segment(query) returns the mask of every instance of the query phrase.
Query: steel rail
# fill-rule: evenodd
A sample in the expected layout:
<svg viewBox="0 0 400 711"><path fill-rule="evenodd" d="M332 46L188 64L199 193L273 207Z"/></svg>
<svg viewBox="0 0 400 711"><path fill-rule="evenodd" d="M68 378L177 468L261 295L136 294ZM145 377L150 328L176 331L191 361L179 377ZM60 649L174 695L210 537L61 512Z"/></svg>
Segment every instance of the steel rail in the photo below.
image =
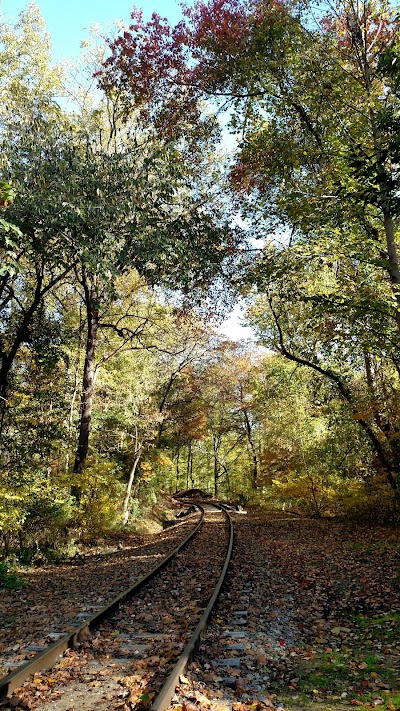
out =
<svg viewBox="0 0 400 711"><path fill-rule="evenodd" d="M225 513L230 527L230 535L228 548L223 568L216 586L207 607L204 611L190 639L179 657L162 688L150 707L150 711L165 711L169 707L181 674L185 671L201 641L205 633L210 615L223 585L231 558L232 554L234 539L234 530L232 518L226 510L218 505L212 503L208 504L214 506Z"/></svg>
<svg viewBox="0 0 400 711"><path fill-rule="evenodd" d="M79 626L75 626L72 630L42 651L38 652L34 657L17 669L0 679L0 699L10 696L27 678L35 673L51 667L57 662L62 654L69 648L74 647L79 643L90 636L90 631L95 629L100 623L104 619L117 609L121 603L129 599L162 569L176 555L180 552L199 530L204 520L205 511L201 505L196 504L201 512L200 520L194 528L179 545L145 575L141 576L133 585L126 589L116 597L107 605L94 614L85 619Z"/></svg>

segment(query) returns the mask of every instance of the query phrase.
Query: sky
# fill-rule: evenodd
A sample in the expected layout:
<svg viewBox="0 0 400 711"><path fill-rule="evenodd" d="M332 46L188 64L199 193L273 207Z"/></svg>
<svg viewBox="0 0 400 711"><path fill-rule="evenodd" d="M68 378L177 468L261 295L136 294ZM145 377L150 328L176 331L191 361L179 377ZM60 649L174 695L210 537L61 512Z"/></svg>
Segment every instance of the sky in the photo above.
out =
<svg viewBox="0 0 400 711"><path fill-rule="evenodd" d="M87 36L90 26L98 23L106 29L116 20L129 21L134 3L129 0L37 0L36 3L39 7L52 40L54 62L78 56L80 51L80 44ZM179 0L137 0L136 6L142 9L145 19L149 19L154 10L174 24L180 20L182 16ZM230 316L221 327L221 333L232 340L248 339L255 338L252 329L242 326L240 322L244 315L242 306L237 305ZM24 0L0 0L0 12L12 21L16 21L20 12L27 7L28 2Z"/></svg>
<svg viewBox="0 0 400 711"><path fill-rule="evenodd" d="M171 23L176 23L182 17L179 0L139 0L135 3L131 0L36 0L53 41L54 60L58 61L78 55L81 41L86 37L88 28L93 24L110 25L115 20L129 21L132 8L134 4L143 10L145 19L149 19L153 11L168 18ZM18 15L28 4L25 0L0 0L0 11L11 19L16 19Z"/></svg>

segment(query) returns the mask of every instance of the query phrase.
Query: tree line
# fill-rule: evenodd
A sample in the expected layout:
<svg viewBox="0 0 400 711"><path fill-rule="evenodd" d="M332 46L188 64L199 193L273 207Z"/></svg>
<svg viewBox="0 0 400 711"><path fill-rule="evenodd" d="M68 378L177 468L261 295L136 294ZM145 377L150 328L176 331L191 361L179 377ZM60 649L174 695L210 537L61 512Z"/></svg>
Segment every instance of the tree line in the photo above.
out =
<svg viewBox="0 0 400 711"><path fill-rule="evenodd" d="M279 0L211 0L186 9L184 20L174 27L156 15L148 22L134 9L131 26L106 43L90 37L77 64L65 70L52 67L50 42L37 6L29 5L14 27L1 18L0 195L0 324L1 528L5 545L74 525L79 530L130 520L142 497L155 497L159 490L194 484L225 496L294 505L316 515L341 512L377 502L386 512L396 509L399 474L399 267L398 263L399 29L395 9L382 2L343 2L314 6ZM247 301L247 317L265 350L225 342L216 329L217 314L239 295ZM227 121L236 141L233 155L223 156L221 140Z"/></svg>

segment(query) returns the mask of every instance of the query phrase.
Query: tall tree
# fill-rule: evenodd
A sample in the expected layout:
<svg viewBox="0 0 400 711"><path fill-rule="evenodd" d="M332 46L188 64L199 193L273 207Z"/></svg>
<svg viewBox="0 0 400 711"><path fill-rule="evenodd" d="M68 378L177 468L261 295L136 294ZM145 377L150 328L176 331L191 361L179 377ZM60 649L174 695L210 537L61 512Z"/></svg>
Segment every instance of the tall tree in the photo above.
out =
<svg viewBox="0 0 400 711"><path fill-rule="evenodd" d="M113 286L114 279L133 268L150 283L187 291L205 289L219 273L225 257L235 250L238 238L212 196L206 193L207 181L200 178L205 163L189 149L186 141L173 139L163 142L152 138L135 116L124 123L118 113L118 100L102 99L96 103L84 101L78 114L63 114L53 100L55 84L49 85L47 65L48 53L37 65L33 90L27 75L17 67L16 74L28 83L21 102L14 102L10 116L3 116L2 134L3 144L7 147L5 169L14 178L18 197L10 208L10 218L21 230L23 241L18 257L27 276L19 295L14 287L17 271L2 274L2 285L6 293L0 386L4 400L15 358L21 346L29 338L32 319L48 294L73 271L81 283L87 319L86 357L84 367L78 449L75 464L76 471L83 467L86 458L95 381L94 366L101 308L117 298ZM43 72L43 91L36 93L36 76L39 82ZM40 43L35 34L33 45Z"/></svg>

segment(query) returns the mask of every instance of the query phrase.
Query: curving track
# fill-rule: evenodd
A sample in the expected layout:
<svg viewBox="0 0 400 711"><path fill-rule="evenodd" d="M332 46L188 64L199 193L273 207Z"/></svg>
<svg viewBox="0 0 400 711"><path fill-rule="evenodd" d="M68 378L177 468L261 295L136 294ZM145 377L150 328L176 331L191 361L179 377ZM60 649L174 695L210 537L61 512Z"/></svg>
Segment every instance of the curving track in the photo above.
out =
<svg viewBox="0 0 400 711"><path fill-rule="evenodd" d="M69 660L63 660L51 671L51 676L44 674L36 675L33 683L27 683L18 692L20 699L30 698L31 708L88 711L104 704L106 709L139 709L150 708L154 711L164 711L168 708L176 686L206 627L208 617L216 600L227 570L233 546L233 525L228 513L206 503L204 519L195 536L174 554L158 576L155 571L116 599L64 640L64 648L54 645L53 658L44 659L43 653L33 660L37 670L54 663L54 653L58 657L66 647L79 643L79 651L69 652ZM27 676L35 671L32 662L0 683L0 693L9 694L22 682L21 670ZM66 675L65 668L72 665L74 672ZM92 632L100 623L102 627Z"/></svg>
<svg viewBox="0 0 400 711"><path fill-rule="evenodd" d="M117 595L113 597L107 605L92 609L92 614L86 612L77 614L72 612L71 618L75 618L75 623L67 625L68 633L47 634L40 631L39 636L44 637L48 644L35 654L35 645L31 645L29 632L26 641L26 657L30 661L17 665L16 669L0 679L0 699L8 696L30 676L36 672L48 668L54 664L65 650L76 645L101 623L102 619L112 614L119 604L133 595L149 580L159 572L188 542L200 529L204 516L204 512L200 506L201 512L194 525L186 520L183 524L183 537L178 544L163 553L161 561L157 555L158 560L156 564L142 572L139 567L139 574L132 584ZM94 591L88 589L85 598L85 610L87 610L86 601ZM129 566L135 564L132 560L127 562ZM18 638L22 631L18 628ZM7 667L7 659L2 664ZM90 581L86 581L89 586Z"/></svg>

